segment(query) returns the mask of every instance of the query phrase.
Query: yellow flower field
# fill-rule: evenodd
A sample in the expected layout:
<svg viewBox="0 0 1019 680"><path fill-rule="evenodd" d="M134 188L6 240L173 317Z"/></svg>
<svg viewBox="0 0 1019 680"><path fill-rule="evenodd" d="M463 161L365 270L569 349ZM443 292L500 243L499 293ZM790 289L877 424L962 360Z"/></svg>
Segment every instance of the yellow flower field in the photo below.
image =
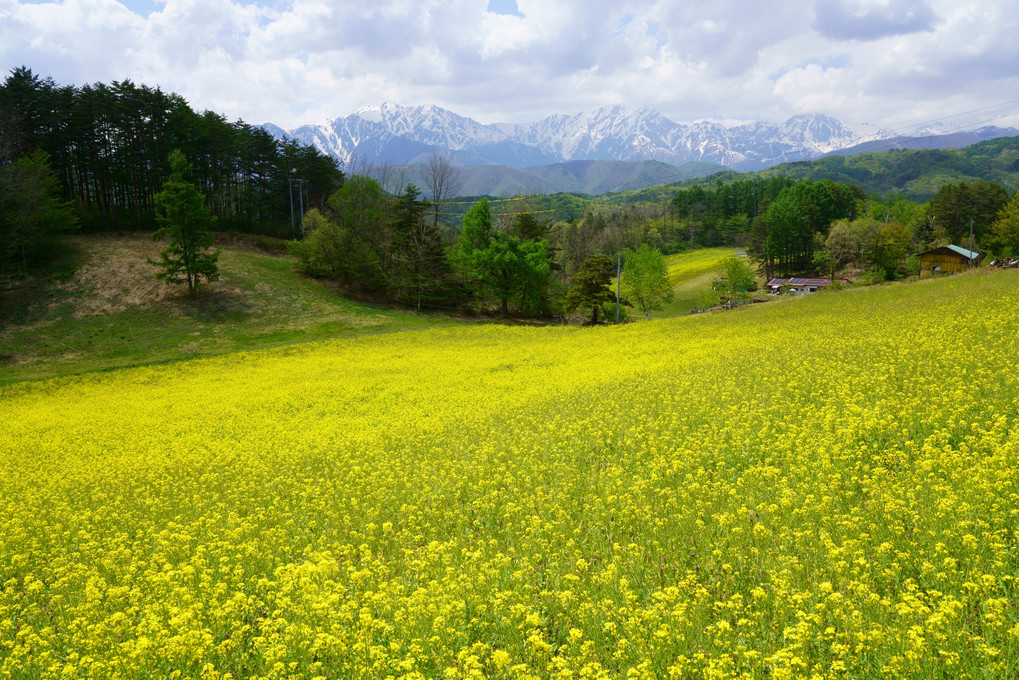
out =
<svg viewBox="0 0 1019 680"><path fill-rule="evenodd" d="M1007 272L824 295L727 313L607 329L474 327L374 336L0 388L0 678L877 678L1015 677L1019 669L1019 373L1019 275Z"/></svg>

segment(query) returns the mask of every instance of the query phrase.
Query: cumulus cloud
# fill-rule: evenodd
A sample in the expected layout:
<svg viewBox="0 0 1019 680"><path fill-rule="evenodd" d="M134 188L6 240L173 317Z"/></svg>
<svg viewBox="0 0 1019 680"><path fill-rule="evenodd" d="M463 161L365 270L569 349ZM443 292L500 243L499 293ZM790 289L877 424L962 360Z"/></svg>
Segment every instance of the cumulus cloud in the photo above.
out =
<svg viewBox="0 0 1019 680"><path fill-rule="evenodd" d="M947 100L965 110L1000 99L1019 85L1015 69L1019 12L1013 0L820 0L812 6L793 0L751 5L742 0L716 0L711 3L669 0L371 0L124 0L52 0L48 2L0 1L0 65L5 71L23 64L64 84L130 79L182 94L198 109L213 109L233 118L291 126L345 115L364 105L390 101L405 104L436 104L487 122L530 120L553 113L569 114L604 105L657 108L673 119L728 118L782 118L821 110L850 121L892 121L915 115L931 119L944 112Z"/></svg>

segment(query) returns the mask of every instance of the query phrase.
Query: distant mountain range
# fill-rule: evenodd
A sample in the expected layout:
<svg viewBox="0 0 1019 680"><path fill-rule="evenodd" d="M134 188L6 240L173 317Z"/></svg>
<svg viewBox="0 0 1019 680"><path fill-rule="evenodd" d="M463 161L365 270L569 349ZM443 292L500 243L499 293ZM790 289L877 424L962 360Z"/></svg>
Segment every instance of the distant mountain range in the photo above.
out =
<svg viewBox="0 0 1019 680"><path fill-rule="evenodd" d="M633 110L618 106L572 115L553 115L531 124L484 124L435 106L407 107L389 103L370 107L320 125L304 125L287 131L269 122L262 127L277 138L294 139L337 158L343 165L415 165L437 152L449 156L452 163L464 167L465 193L504 195L510 191L590 191L590 181L577 182L578 175L611 175L617 179L602 183L609 189L636 188L641 176L654 183L669 172L680 180L706 174L719 165L742 171L754 171L782 163L814 159L833 153L854 153L882 148L917 148L914 143L929 147L962 146L986 139L1019 134L1019 130L991 127L943 136L935 126L905 138L872 126L851 127L835 118L821 114L795 116L780 124L756 121L731 124L703 121L687 124L671 121L655 110ZM646 164L622 173L619 167L570 166L579 161L656 161L673 167L698 162L703 166L663 168ZM503 190L493 191L491 186L504 184ZM548 170L537 170L544 166L558 166Z"/></svg>

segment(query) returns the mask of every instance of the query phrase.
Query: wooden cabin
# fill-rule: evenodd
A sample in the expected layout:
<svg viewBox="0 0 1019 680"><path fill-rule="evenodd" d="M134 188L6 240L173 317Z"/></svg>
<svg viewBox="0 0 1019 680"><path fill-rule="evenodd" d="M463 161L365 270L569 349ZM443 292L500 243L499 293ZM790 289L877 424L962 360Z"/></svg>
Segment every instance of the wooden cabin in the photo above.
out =
<svg viewBox="0 0 1019 680"><path fill-rule="evenodd" d="M955 245L945 245L920 254L920 276L944 273L960 273L976 265L980 257L979 253L965 249Z"/></svg>

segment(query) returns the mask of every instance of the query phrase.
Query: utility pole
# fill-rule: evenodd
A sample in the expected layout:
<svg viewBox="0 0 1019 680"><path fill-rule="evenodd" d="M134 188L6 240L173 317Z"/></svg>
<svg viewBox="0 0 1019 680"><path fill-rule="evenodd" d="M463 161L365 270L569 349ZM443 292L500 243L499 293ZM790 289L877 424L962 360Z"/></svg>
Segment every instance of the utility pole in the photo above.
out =
<svg viewBox="0 0 1019 680"><path fill-rule="evenodd" d="M617 253L617 277L616 300L616 324L619 325L620 315L620 289L621 267L621 253Z"/></svg>
<svg viewBox="0 0 1019 680"><path fill-rule="evenodd" d="M298 196L299 200L298 204L301 223L301 231L302 239L304 236L303 215L304 215L303 201L304 183L304 179L289 178L289 193L291 217L292 231L296 236L296 228L294 214L293 195L295 183L298 190Z"/></svg>
<svg viewBox="0 0 1019 680"><path fill-rule="evenodd" d="M973 227L974 221L971 216L970 223L970 255L971 255L968 259L970 268L974 267L973 266L973 254L974 240Z"/></svg>
<svg viewBox="0 0 1019 680"><path fill-rule="evenodd" d="M296 235L296 229L294 217L293 200L293 178L288 178L290 213L291 218L292 234Z"/></svg>

